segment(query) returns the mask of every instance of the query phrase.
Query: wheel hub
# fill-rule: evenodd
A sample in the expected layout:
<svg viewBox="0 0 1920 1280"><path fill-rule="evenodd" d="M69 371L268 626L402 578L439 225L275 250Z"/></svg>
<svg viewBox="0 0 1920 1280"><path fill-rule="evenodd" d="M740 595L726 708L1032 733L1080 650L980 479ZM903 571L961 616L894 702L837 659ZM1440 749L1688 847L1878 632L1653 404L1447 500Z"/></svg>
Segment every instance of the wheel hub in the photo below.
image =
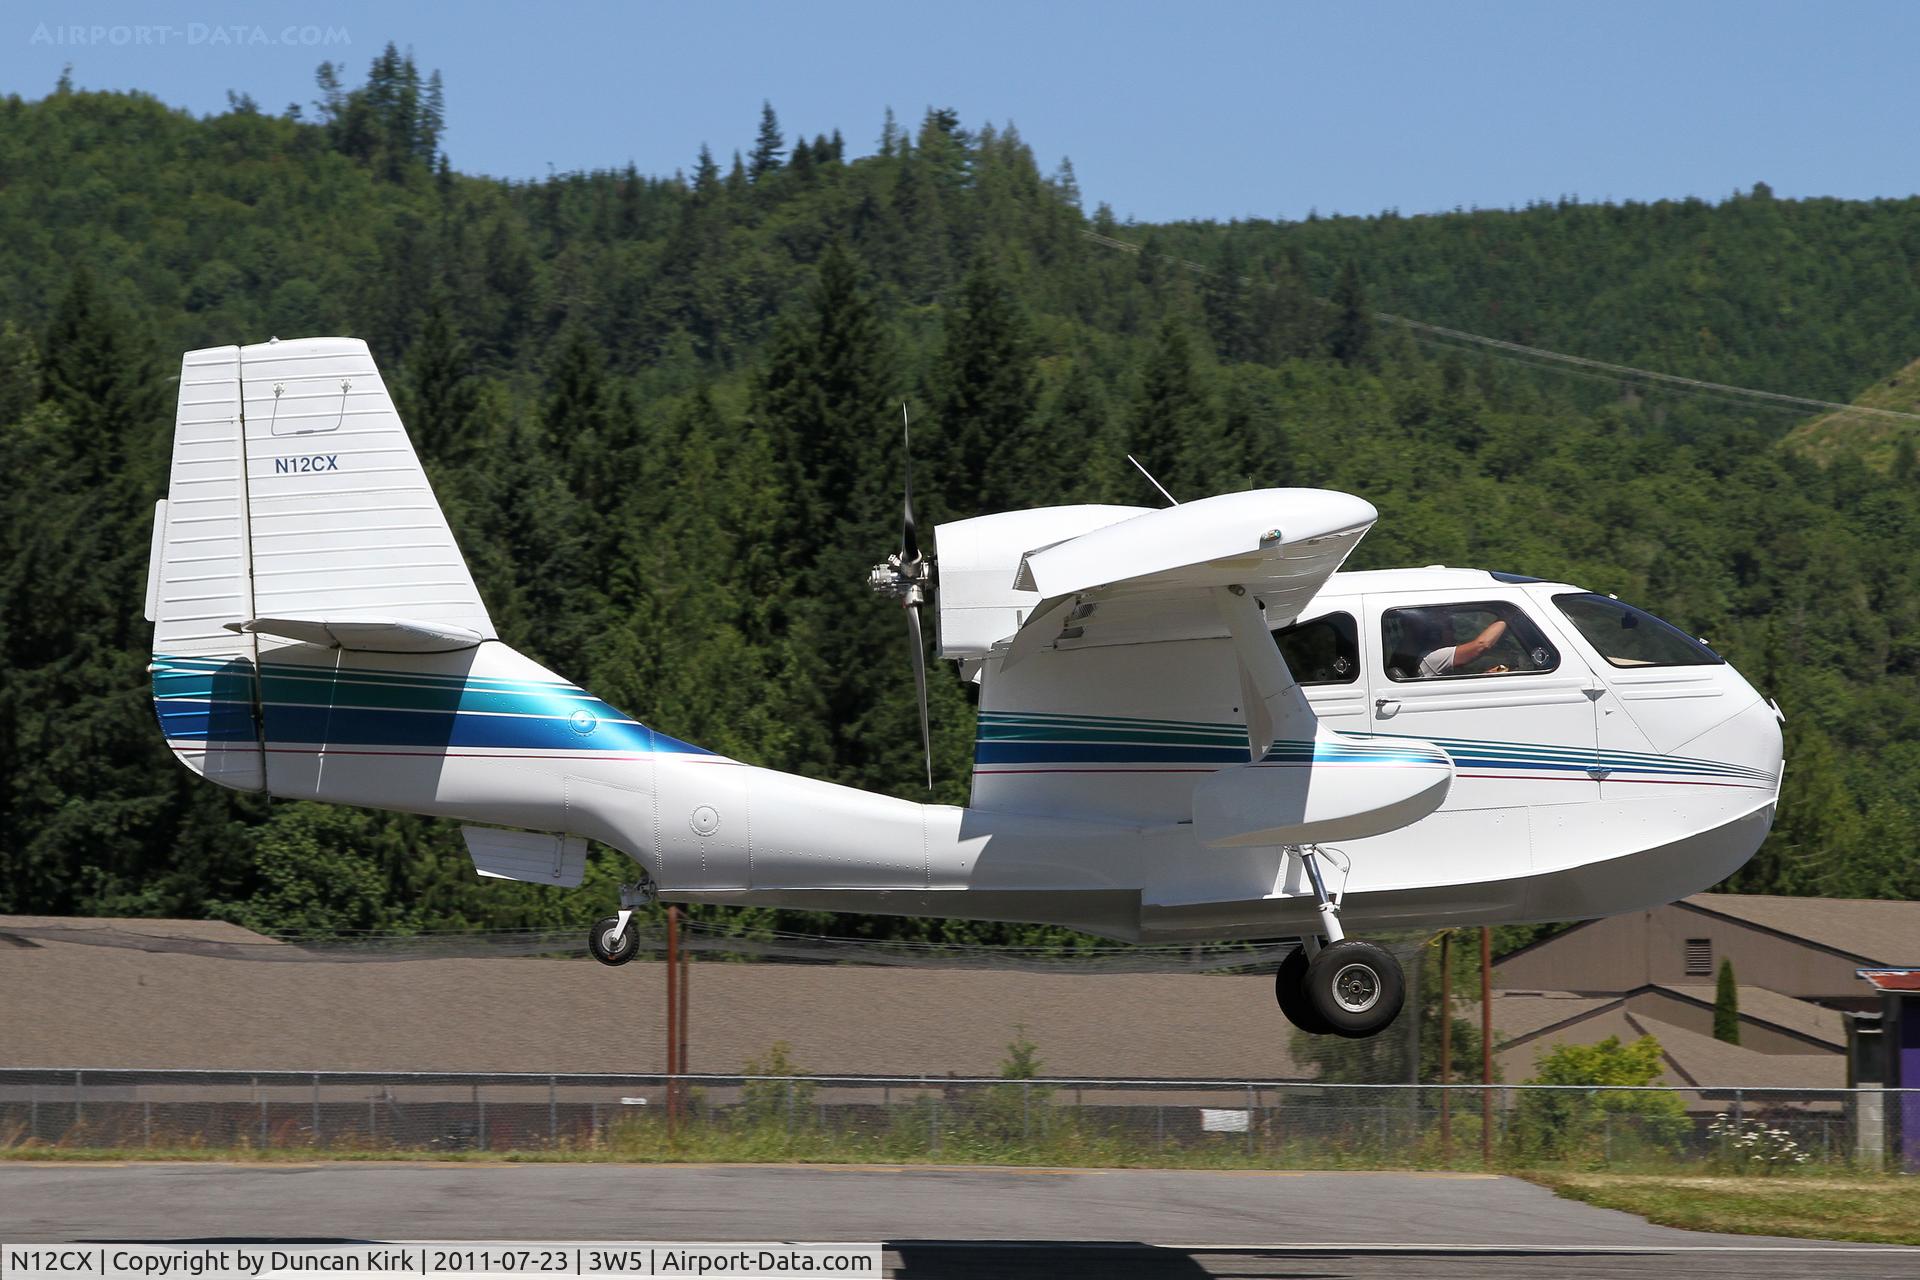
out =
<svg viewBox="0 0 1920 1280"><path fill-rule="evenodd" d="M1357 1014L1370 1010L1380 1000L1381 984L1379 976L1370 966L1359 963L1350 963L1340 968L1334 977L1332 985L1335 1001L1347 1012Z"/></svg>

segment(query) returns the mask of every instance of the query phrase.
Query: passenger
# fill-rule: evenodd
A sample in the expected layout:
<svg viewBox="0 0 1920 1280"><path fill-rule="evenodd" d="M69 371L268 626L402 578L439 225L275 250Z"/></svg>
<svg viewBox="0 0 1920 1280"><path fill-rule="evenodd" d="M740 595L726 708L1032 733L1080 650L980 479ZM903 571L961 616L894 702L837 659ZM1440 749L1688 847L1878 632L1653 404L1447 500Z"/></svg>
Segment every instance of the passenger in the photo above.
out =
<svg viewBox="0 0 1920 1280"><path fill-rule="evenodd" d="M1496 620L1471 640L1456 645L1433 648L1420 660L1417 673L1423 679L1458 673L1465 674L1464 669L1484 656L1507 632L1507 623L1503 620ZM1442 637L1436 629L1421 638L1428 644L1436 642ZM1496 665L1483 674L1498 674L1508 672L1509 668L1503 665Z"/></svg>

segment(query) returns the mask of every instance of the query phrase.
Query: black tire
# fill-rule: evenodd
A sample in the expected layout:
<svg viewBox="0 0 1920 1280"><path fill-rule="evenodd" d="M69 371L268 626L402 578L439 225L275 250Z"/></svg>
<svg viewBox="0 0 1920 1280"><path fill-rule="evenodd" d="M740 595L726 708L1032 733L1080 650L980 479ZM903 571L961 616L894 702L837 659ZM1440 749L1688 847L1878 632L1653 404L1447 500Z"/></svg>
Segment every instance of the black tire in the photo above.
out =
<svg viewBox="0 0 1920 1280"><path fill-rule="evenodd" d="M1402 1008L1405 994L1404 974L1396 958L1376 944L1347 938L1322 948L1308 966L1303 986L1309 1003L1333 1033L1350 1038L1362 1038L1376 1034L1392 1023Z"/></svg>
<svg viewBox="0 0 1920 1280"><path fill-rule="evenodd" d="M1289 953L1277 969L1275 979L1275 995L1278 1006L1288 1021L1301 1031L1316 1035L1330 1034L1333 1030L1316 1012L1306 996L1305 981L1309 964L1305 949L1301 947Z"/></svg>
<svg viewBox="0 0 1920 1280"><path fill-rule="evenodd" d="M631 961L639 950L639 932L635 922L631 918L617 945L610 940L619 923L618 916L609 916L598 921L591 929L588 940L590 952L595 960L607 966L619 966Z"/></svg>

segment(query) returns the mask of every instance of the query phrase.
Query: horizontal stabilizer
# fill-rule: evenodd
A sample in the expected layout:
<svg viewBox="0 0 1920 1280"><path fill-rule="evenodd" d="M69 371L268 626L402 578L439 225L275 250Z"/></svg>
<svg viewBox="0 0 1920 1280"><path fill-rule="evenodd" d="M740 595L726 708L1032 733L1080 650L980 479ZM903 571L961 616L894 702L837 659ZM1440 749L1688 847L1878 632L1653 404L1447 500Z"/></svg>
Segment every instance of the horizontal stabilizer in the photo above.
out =
<svg viewBox="0 0 1920 1280"><path fill-rule="evenodd" d="M482 827L462 826L462 833L478 874L485 877L568 887L578 886L583 880L586 854L586 841L580 837Z"/></svg>
<svg viewBox="0 0 1920 1280"><path fill-rule="evenodd" d="M355 651L411 653L450 652L474 647L490 638L472 629L448 623L411 621L391 618L365 617L349 619L307 618L261 618L224 624L228 630L244 634L266 634L300 642Z"/></svg>

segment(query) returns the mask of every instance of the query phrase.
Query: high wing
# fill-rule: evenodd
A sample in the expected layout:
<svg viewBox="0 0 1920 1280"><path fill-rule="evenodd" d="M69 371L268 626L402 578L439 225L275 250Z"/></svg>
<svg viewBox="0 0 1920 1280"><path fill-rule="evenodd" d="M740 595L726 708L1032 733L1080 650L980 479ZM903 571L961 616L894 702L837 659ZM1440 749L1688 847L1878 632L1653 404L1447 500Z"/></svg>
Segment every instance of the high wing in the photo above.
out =
<svg viewBox="0 0 1920 1280"><path fill-rule="evenodd" d="M1194 785L1189 820L1201 845L1216 848L1362 838L1406 825L1439 807L1452 783L1452 761L1440 747L1408 738L1379 744L1322 726L1270 633L1296 619L1377 519L1377 509L1359 497L1322 490L1274 489L1224 495L1131 516L1027 552L1020 561L1012 590L1041 600L998 652L1003 671L1040 652L1065 653L1104 646L1225 637L1237 671L1249 750L1247 762L1214 770Z"/></svg>
<svg viewBox="0 0 1920 1280"><path fill-rule="evenodd" d="M1005 656L1009 665L1042 648L1059 649L1215 636L1227 629L1213 593L1218 589L1240 587L1252 597L1271 628L1291 623L1337 569L1379 517L1374 505L1352 495L1315 489L1269 489L1222 495L1145 513L1027 553L1020 562L1014 587L1042 597L1009 641Z"/></svg>

